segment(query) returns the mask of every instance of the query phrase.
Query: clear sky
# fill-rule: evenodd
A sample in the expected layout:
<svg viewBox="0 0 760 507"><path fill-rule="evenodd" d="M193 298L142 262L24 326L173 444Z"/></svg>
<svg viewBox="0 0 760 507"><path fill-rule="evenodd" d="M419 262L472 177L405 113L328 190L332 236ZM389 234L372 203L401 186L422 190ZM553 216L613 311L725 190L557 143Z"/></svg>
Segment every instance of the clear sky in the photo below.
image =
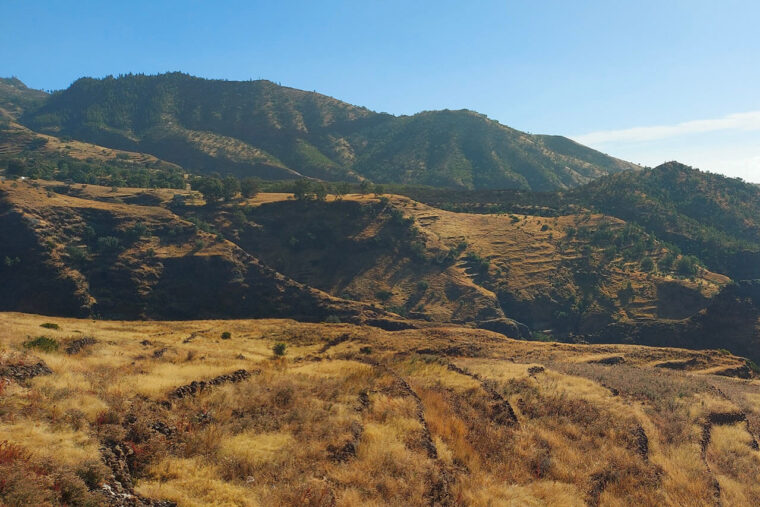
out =
<svg viewBox="0 0 760 507"><path fill-rule="evenodd" d="M650 166L673 159L760 183L760 2L754 0L564 0L452 1L444 0L200 1L105 1L0 0L0 76L16 76L33 88L60 90L79 77L137 72L152 73L179 70L203 77L234 79L264 78L286 85L319 92L379 111L403 115L431 109L474 109L507 125L530 132L566 135L615 156Z"/></svg>

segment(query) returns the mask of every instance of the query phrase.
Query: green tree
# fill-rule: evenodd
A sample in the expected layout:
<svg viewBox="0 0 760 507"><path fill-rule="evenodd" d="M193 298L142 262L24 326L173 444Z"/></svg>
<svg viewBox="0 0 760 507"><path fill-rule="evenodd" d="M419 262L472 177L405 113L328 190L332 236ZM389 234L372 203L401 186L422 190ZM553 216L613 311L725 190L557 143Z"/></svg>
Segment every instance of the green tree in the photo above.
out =
<svg viewBox="0 0 760 507"><path fill-rule="evenodd" d="M294 197L298 200L308 200L311 196L311 182L306 178L297 180L293 184L293 191Z"/></svg>
<svg viewBox="0 0 760 507"><path fill-rule="evenodd" d="M207 204L213 204L224 198L225 192L223 183L219 178L213 177L204 177L195 178L191 184L192 189L200 192Z"/></svg>
<svg viewBox="0 0 760 507"><path fill-rule="evenodd" d="M324 183L317 183L314 188L314 194L317 200L321 201L325 201L327 197L328 193L328 189Z"/></svg>
<svg viewBox="0 0 760 507"><path fill-rule="evenodd" d="M360 192L363 196L364 195L368 194L371 190L371 183L367 180L363 180L360 185Z"/></svg>
<svg viewBox="0 0 760 507"><path fill-rule="evenodd" d="M375 196L379 196L384 194L385 193L383 185L379 184L375 184L374 187L374 192Z"/></svg>
<svg viewBox="0 0 760 507"><path fill-rule="evenodd" d="M651 257L644 257L641 262L640 265L642 271L647 272L651 272L654 268L654 263Z"/></svg>
<svg viewBox="0 0 760 507"><path fill-rule="evenodd" d="M336 198L341 198L351 192L351 185L347 182L341 182L336 185L336 186L335 190Z"/></svg>
<svg viewBox="0 0 760 507"><path fill-rule="evenodd" d="M250 198L254 197L259 193L260 189L260 185L259 181L254 178L249 177L241 180L240 185L240 189L241 193L244 198Z"/></svg>
<svg viewBox="0 0 760 507"><path fill-rule="evenodd" d="M677 273L683 276L694 276L697 272L698 264L698 260L693 256L682 256L676 263L675 268Z"/></svg>
<svg viewBox="0 0 760 507"><path fill-rule="evenodd" d="M241 190L241 186L239 180L232 176L226 176L222 182L223 190L223 195L224 199L228 201L234 199Z"/></svg>
<svg viewBox="0 0 760 507"><path fill-rule="evenodd" d="M9 175L20 176L24 175L26 168L26 164L23 160L19 159L10 159L7 164L7 171Z"/></svg>

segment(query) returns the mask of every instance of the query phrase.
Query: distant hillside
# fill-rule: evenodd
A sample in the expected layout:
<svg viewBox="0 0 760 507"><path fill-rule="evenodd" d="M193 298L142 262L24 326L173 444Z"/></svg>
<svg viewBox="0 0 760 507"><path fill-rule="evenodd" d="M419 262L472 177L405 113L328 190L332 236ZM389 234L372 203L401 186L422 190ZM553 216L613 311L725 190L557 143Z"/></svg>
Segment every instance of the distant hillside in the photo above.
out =
<svg viewBox="0 0 760 507"><path fill-rule="evenodd" d="M28 127L51 135L64 135L108 147L151 154L194 171L223 172L273 179L294 178L304 176L328 180L358 181L366 178L375 182L413 184L466 189L507 188L550 190L571 188L601 176L637 167L560 137L530 135L502 125L472 111L434 111L399 117L378 113L316 93L279 86L267 81L239 82L201 79L178 73L153 76L137 75L100 79L82 78L63 91L52 94L43 106L24 114L21 121Z"/></svg>
<svg viewBox="0 0 760 507"><path fill-rule="evenodd" d="M0 117L9 116L12 118L16 118L22 114L26 109L33 109L38 107L48 98L48 94L42 91L29 88L17 78L13 77L11 78L0 78Z"/></svg>
<svg viewBox="0 0 760 507"><path fill-rule="evenodd" d="M700 171L676 162L670 162L651 169L628 171L602 177L582 186L567 191L551 192L529 192L517 190L468 191L415 187L388 187L393 191L438 208L473 213L523 213L550 217L582 212L588 210L616 217L639 226L659 239L672 244L686 254L698 256L709 269L725 274L736 280L760 279L760 187L737 179Z"/></svg>
<svg viewBox="0 0 760 507"><path fill-rule="evenodd" d="M709 268L740 280L760 278L760 187L736 179L700 171L676 162L670 162L649 170L622 173L597 180L568 194L569 199L592 207L600 211L640 225L662 239L675 244L686 253L698 256Z"/></svg>

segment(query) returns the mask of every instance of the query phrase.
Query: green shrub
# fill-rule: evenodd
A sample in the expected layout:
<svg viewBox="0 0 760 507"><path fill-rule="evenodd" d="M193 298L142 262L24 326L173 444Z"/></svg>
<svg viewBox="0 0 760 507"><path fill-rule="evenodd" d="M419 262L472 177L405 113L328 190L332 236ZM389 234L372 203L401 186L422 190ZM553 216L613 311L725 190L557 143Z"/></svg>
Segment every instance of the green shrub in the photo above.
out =
<svg viewBox="0 0 760 507"><path fill-rule="evenodd" d="M228 331L226 331L221 333L221 339L226 340L231 339L231 333Z"/></svg>
<svg viewBox="0 0 760 507"><path fill-rule="evenodd" d="M649 257L644 257L641 262L640 265L642 271L647 272L651 272L654 268L654 264L653 260Z"/></svg>
<svg viewBox="0 0 760 507"><path fill-rule="evenodd" d="M6 267L10 268L21 263L21 259L17 257L13 258L6 256L3 261L3 263Z"/></svg>
<svg viewBox="0 0 760 507"><path fill-rule="evenodd" d="M380 290L375 293L376 297L382 301L386 301L391 298L392 294L390 291L384 290Z"/></svg>
<svg viewBox="0 0 760 507"><path fill-rule="evenodd" d="M530 336L529 340L534 341L546 342L550 342L554 340L551 336L541 332L535 331L530 334Z"/></svg>
<svg viewBox="0 0 760 507"><path fill-rule="evenodd" d="M60 326L58 324L54 323L44 323L39 326L48 329L52 329L56 330L60 329Z"/></svg>
<svg viewBox="0 0 760 507"><path fill-rule="evenodd" d="M98 238L97 243L97 250L101 252L111 252L116 250L119 246L120 242L118 238L111 236L107 236Z"/></svg>
<svg viewBox="0 0 760 507"><path fill-rule="evenodd" d="M285 355L286 353L287 345L283 343L279 342L274 344L272 348L273 352L273 354L277 357L281 357Z"/></svg>
<svg viewBox="0 0 760 507"><path fill-rule="evenodd" d="M46 336L39 336L34 339L24 342L23 346L28 349L31 348L35 348L40 350L44 352L53 352L58 350L59 346L58 342L54 339Z"/></svg>
<svg viewBox="0 0 760 507"><path fill-rule="evenodd" d="M372 352L372 348L369 346L364 346L359 349L359 351L360 353L365 354L371 354Z"/></svg>
<svg viewBox="0 0 760 507"><path fill-rule="evenodd" d="M417 283L416 287L418 292L423 293L429 288L429 284L426 280L422 280Z"/></svg>
<svg viewBox="0 0 760 507"><path fill-rule="evenodd" d="M678 274L685 276L693 276L697 273L698 265L698 260L693 256L682 256L676 263L675 268Z"/></svg>
<svg viewBox="0 0 760 507"><path fill-rule="evenodd" d="M64 250L66 254L72 262L76 263L80 263L84 262L88 259L88 255L87 248L85 247L73 245L67 245Z"/></svg>
<svg viewBox="0 0 760 507"><path fill-rule="evenodd" d="M341 322L340 318L336 315L330 315L323 321L326 323L341 323Z"/></svg>
<svg viewBox="0 0 760 507"><path fill-rule="evenodd" d="M658 266L661 271L668 271L672 269L675 259L675 255L671 252L669 252L659 261Z"/></svg>

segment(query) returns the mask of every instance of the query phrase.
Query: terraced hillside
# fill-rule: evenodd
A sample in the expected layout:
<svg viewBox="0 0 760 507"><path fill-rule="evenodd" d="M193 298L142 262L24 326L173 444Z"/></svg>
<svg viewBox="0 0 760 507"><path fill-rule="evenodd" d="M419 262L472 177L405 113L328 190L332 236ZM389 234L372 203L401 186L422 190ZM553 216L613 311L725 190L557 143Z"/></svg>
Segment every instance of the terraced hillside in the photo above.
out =
<svg viewBox="0 0 760 507"><path fill-rule="evenodd" d="M242 82L200 79L179 72L153 76L131 75L101 79L81 78L67 89L51 94L39 107L26 109L20 119L23 124L36 131L124 150L149 153L193 171L218 172L272 179L314 178L331 181L360 181L366 179L381 183L421 184L453 188L514 188L546 190L570 188L606 174L638 168L635 164L616 159L559 136L538 136L515 130L472 111L428 111L407 117L375 112L316 93L279 86L269 81Z"/></svg>
<svg viewBox="0 0 760 507"><path fill-rule="evenodd" d="M664 261L676 257L667 247L643 231L617 219L587 212L547 218L533 215L451 213L396 196L384 197L348 196L337 202L294 201L285 194L263 194L243 204L211 209L189 207L176 212L208 221L248 252L290 277L340 297L371 302L408 318L440 322L471 323L517 337L544 330L556 336L607 339L610 326L636 327L652 324L678 326L707 307L731 280L695 265L689 275L678 272L676 261L666 268ZM662 343L674 344L675 330L659 332ZM678 346L690 346L688 341L679 340Z"/></svg>
<svg viewBox="0 0 760 507"><path fill-rule="evenodd" d="M758 437L760 432L760 386L743 360L723 352L605 345L599 346L514 341L492 332L452 326L391 332L345 324L302 324L291 320L150 322L93 321L4 313L0 314L0 501L12 505L71 504L156 505L355 505L359 504L452 505L624 505L752 505L760 502Z"/></svg>
<svg viewBox="0 0 760 507"><path fill-rule="evenodd" d="M149 154L116 150L71 139L65 141L57 137L40 134L32 131L13 121L9 121L4 126L0 126L0 158L28 157L34 160L52 160L67 159L103 162L112 162L129 163L137 167L150 167L179 169L179 166L162 161Z"/></svg>

